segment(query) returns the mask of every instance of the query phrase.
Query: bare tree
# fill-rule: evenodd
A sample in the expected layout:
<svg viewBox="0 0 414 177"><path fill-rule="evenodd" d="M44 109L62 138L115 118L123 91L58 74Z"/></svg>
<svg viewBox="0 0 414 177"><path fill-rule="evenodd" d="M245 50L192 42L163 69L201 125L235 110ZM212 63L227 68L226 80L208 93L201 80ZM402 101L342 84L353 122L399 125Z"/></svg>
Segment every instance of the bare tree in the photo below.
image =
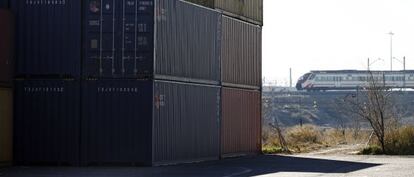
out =
<svg viewBox="0 0 414 177"><path fill-rule="evenodd" d="M348 103L351 112L368 121L373 130L376 137L381 145L382 152L386 154L385 141L385 136L386 130L390 122L394 118L393 103L391 97L393 90L385 85L385 75L377 73L375 75L370 72L366 79L367 83L361 91L357 91L355 95L348 96L343 99Z"/></svg>
<svg viewBox="0 0 414 177"><path fill-rule="evenodd" d="M276 130L278 137L279 142L281 147L284 153L285 152L290 152L288 146L281 129L277 118L274 118L274 124L269 123L269 127L270 126L274 129Z"/></svg>

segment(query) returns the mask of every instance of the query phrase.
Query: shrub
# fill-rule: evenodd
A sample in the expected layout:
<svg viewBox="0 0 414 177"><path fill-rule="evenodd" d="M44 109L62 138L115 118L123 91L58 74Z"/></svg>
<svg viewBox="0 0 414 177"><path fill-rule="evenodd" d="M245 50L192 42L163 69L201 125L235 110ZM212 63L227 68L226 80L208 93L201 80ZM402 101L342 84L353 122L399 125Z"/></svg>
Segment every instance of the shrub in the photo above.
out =
<svg viewBox="0 0 414 177"><path fill-rule="evenodd" d="M370 146L366 148L363 149L360 153L360 154L365 155L374 155L383 154L382 151L381 147L380 147L376 145L371 145L373 146Z"/></svg>
<svg viewBox="0 0 414 177"><path fill-rule="evenodd" d="M263 147L262 152L265 154L272 154L283 153L283 149L281 147L271 146L269 147Z"/></svg>
<svg viewBox="0 0 414 177"><path fill-rule="evenodd" d="M414 126L405 126L397 129L393 129L388 131L385 138L385 144L386 150L388 154L399 155L414 155Z"/></svg>
<svg viewBox="0 0 414 177"><path fill-rule="evenodd" d="M290 143L294 144L313 143L321 143L320 137L321 137L320 131L318 130L316 126L310 125L306 125L302 126L296 126L288 130L287 137Z"/></svg>

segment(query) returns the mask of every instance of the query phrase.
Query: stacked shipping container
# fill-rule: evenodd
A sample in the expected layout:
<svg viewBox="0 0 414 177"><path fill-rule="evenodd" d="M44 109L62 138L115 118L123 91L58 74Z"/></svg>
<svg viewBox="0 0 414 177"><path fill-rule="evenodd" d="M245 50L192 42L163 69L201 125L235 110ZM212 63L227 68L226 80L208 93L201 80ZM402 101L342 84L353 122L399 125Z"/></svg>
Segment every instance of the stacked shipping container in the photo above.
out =
<svg viewBox="0 0 414 177"><path fill-rule="evenodd" d="M0 166L10 164L12 161L12 131L13 123L12 119L13 105L12 74L13 54L13 21L13 17L10 11L6 10L5 7L7 7L6 1L1 1L0 12Z"/></svg>
<svg viewBox="0 0 414 177"><path fill-rule="evenodd" d="M84 43L86 47L83 63L82 100L82 132L81 155L83 164L118 163L145 164L165 164L218 158L219 110L220 96L218 87L220 76L219 43L218 43L221 14L215 11L180 1L163 0L147 1L128 0L118 1L104 1L102 5L99 0L85 1L85 17ZM206 111L205 115L196 115L201 111ZM192 127L201 127L196 130ZM205 20L195 22L200 19Z"/></svg>
<svg viewBox="0 0 414 177"><path fill-rule="evenodd" d="M40 1L36 0L20 1L10 1L10 6L16 17L16 51L15 86L15 94L14 155L16 164L61 164L76 165L79 161L80 117L80 85L81 37L81 1L71 0L56 0Z"/></svg>
<svg viewBox="0 0 414 177"><path fill-rule="evenodd" d="M12 94L12 90L13 89L9 88L0 87L0 141L0 166L10 164L12 161L12 136L12 128L13 124L12 117L13 108L12 107L13 103L12 101L13 97Z"/></svg>
<svg viewBox="0 0 414 177"><path fill-rule="evenodd" d="M0 9L7 9L8 8L9 4L8 0L0 0Z"/></svg>
<svg viewBox="0 0 414 177"><path fill-rule="evenodd" d="M220 10L222 13L220 49L221 55L221 75L222 95L221 110L222 114L221 119L221 157L259 153L261 149L261 64L262 37L261 28L263 20L263 0L186 0L204 6Z"/></svg>
<svg viewBox="0 0 414 177"><path fill-rule="evenodd" d="M81 2L76 0L47 0L42 1L36 0L29 0L25 1L19 0L13 0L10 5L16 17L16 47L19 51L16 54L16 69L15 73L16 77L23 79L36 78L51 78L55 79L68 78L79 78L80 74L81 42Z"/></svg>
<svg viewBox="0 0 414 177"><path fill-rule="evenodd" d="M167 81L135 80L90 80L85 84L82 91L84 100L82 127L82 141L83 163L88 164L111 163L152 164L165 164L208 159L218 159L218 150L219 100L220 96L219 87Z"/></svg>
<svg viewBox="0 0 414 177"><path fill-rule="evenodd" d="M261 149L261 96L260 91L254 90L239 89L223 87L222 90L222 105L221 138L221 153L222 157L243 155L256 154L260 153Z"/></svg>
<svg viewBox="0 0 414 177"><path fill-rule="evenodd" d="M147 1L128 0L120 1L106 1L101 5L98 0L85 1L85 25L84 36L86 47L83 63L83 76L89 78L116 78L120 79L131 78L149 78L195 82L198 83L217 84L220 78L219 63L219 31L221 20L221 14L215 11L183 2L167 0ZM154 18L154 8L157 13Z"/></svg>
<svg viewBox="0 0 414 177"><path fill-rule="evenodd" d="M49 79L35 80L31 79L29 80L17 80L15 83L15 100L16 104L15 119L15 162L18 164L25 164L29 165L34 163L39 164L65 164L76 165L79 157L79 141L80 131L79 126L80 120L79 81L58 79Z"/></svg>
<svg viewBox="0 0 414 177"><path fill-rule="evenodd" d="M0 86L11 86L13 75L13 49L14 43L13 45L14 39L13 40L14 33L14 19L12 14L9 10L3 9L0 8L0 43Z"/></svg>
<svg viewBox="0 0 414 177"><path fill-rule="evenodd" d="M213 159L217 159L220 155L247 154L259 152L260 138L260 113L261 31L260 26L238 20L243 18L256 19L244 11L229 11L232 17L223 15L223 12L177 0L89 0L85 1L65 0L26 1L12 1L12 7L17 19L17 45L16 88L15 161L19 164L81 164L85 165L113 163L132 164L166 164ZM258 4L242 3L243 8L248 9ZM244 109L242 116L238 118L237 109ZM209 5L223 10L229 6L223 3L222 7ZM242 128L248 128L250 133L241 133ZM242 101L236 101L238 96L247 97ZM221 85L238 88L221 89Z"/></svg>

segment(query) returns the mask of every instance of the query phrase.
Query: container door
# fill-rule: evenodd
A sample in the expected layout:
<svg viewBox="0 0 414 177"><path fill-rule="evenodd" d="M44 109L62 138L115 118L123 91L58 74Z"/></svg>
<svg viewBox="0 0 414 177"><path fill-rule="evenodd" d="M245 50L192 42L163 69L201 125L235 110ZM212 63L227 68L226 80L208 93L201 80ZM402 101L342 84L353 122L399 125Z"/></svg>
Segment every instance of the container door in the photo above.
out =
<svg viewBox="0 0 414 177"><path fill-rule="evenodd" d="M141 0L88 0L86 7L86 19L88 19L86 23L85 38L86 49L84 65L84 76L88 77L107 78L134 78L147 76L152 73L152 65L153 61L152 57L153 47L153 1L149 0L145 1Z"/></svg>
<svg viewBox="0 0 414 177"><path fill-rule="evenodd" d="M152 55L153 51L153 36L154 32L153 15L153 1L133 0L122 0L122 9L121 7L122 15L121 26L122 30L121 47L121 69L123 77L144 77L152 75L153 65L153 59Z"/></svg>
<svg viewBox="0 0 414 177"><path fill-rule="evenodd" d="M115 4L116 0L90 0L86 1L87 5L85 5L86 11L86 28L85 32L86 46L86 54L84 62L84 69L83 74L87 77L110 77L120 72L116 68L116 64L115 60L116 56L116 46L115 40L118 34L116 34L117 29L116 20L117 14Z"/></svg>

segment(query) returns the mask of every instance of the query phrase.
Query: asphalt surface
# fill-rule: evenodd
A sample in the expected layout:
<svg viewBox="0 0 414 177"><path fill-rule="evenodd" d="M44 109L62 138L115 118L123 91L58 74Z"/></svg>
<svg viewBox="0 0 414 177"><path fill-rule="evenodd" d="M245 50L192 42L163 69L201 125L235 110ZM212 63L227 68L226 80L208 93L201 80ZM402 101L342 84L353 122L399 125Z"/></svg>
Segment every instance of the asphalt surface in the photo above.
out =
<svg viewBox="0 0 414 177"><path fill-rule="evenodd" d="M0 170L0 177L160 177L164 176L169 177L187 177L185 176L210 177L263 176L287 176L291 177L298 176L358 176L358 177L367 176L378 177L376 176L395 177L414 177L414 157L382 156L337 155L304 155L296 156L262 155L264 156L238 158L192 164L158 167L13 167Z"/></svg>

